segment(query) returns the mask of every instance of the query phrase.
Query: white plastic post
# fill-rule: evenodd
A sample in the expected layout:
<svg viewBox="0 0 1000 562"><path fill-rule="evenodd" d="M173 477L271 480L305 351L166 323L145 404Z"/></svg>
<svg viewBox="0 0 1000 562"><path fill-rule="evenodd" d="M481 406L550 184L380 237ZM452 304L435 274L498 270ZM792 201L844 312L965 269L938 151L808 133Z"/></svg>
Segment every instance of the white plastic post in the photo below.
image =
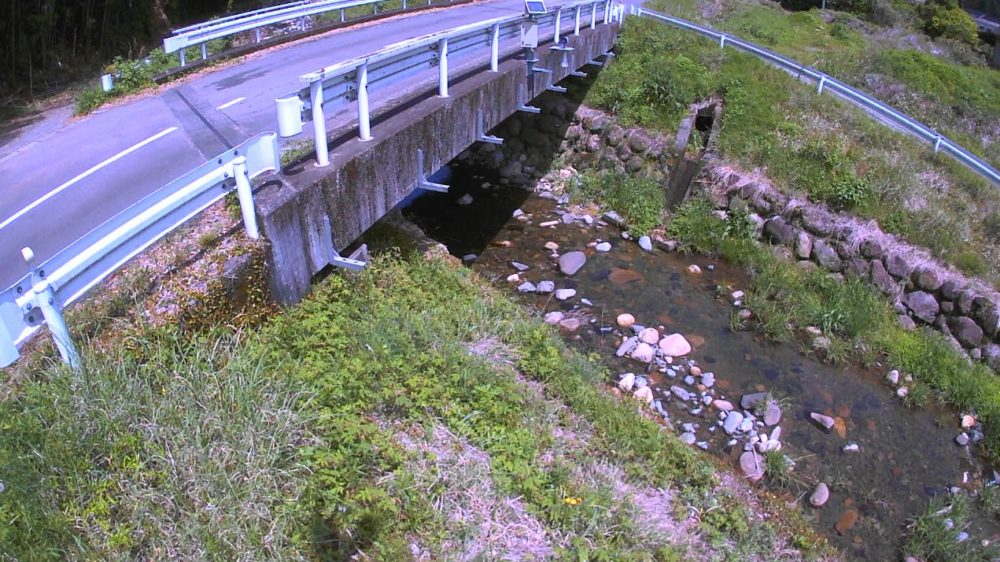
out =
<svg viewBox="0 0 1000 562"><path fill-rule="evenodd" d="M80 369L80 359L70 336L68 328L60 308L56 303L54 291L48 281L43 281L33 288L35 305L41 309L45 322L51 331L56 345L62 358L72 369L76 370Z"/></svg>
<svg viewBox="0 0 1000 562"><path fill-rule="evenodd" d="M557 8L555 18L554 31L553 42L558 43L560 38L561 22L561 9Z"/></svg>
<svg viewBox="0 0 1000 562"><path fill-rule="evenodd" d="M407 8L407 0L402 0L402 10L406 10Z"/></svg>
<svg viewBox="0 0 1000 562"><path fill-rule="evenodd" d="M499 58L500 28L499 24L495 24L492 29L491 34L491 72L498 72Z"/></svg>
<svg viewBox="0 0 1000 562"><path fill-rule="evenodd" d="M340 20L342 23L345 22L346 16L345 9L341 9L340 12Z"/></svg>
<svg viewBox="0 0 1000 562"><path fill-rule="evenodd" d="M316 155L316 166L320 167L329 165L329 159L327 139L327 132L323 107L324 97L323 90L322 79L318 79L310 84L310 90L312 114L314 133L314 140Z"/></svg>
<svg viewBox="0 0 1000 562"><path fill-rule="evenodd" d="M202 61L203 60L207 59L207 43L203 43L200 45Z"/></svg>
<svg viewBox="0 0 1000 562"><path fill-rule="evenodd" d="M261 33L260 28L255 28L254 31L254 42L258 44L261 40Z"/></svg>
<svg viewBox="0 0 1000 562"><path fill-rule="evenodd" d="M575 9L575 18L574 35L579 35L580 29L581 10L581 6L577 5Z"/></svg>
<svg viewBox="0 0 1000 562"><path fill-rule="evenodd" d="M233 160L233 172L236 182L237 195L246 232L251 239L259 239L259 231L257 223L251 185L249 179L245 156L239 156Z"/></svg>
<svg viewBox="0 0 1000 562"><path fill-rule="evenodd" d="M817 90L817 94L822 94L824 86L826 81L826 77L825 76L821 76L820 80L818 82Z"/></svg>
<svg viewBox="0 0 1000 562"><path fill-rule="evenodd" d="M182 67L186 66L186 57L185 48L181 48L178 52L179 54L179 58L180 66Z"/></svg>
<svg viewBox="0 0 1000 562"><path fill-rule="evenodd" d="M448 65L447 60L448 46L448 42L447 38L443 38L438 42L439 72L439 97L448 97Z"/></svg>
<svg viewBox="0 0 1000 562"><path fill-rule="evenodd" d="M605 0L604 4L604 8L603 19L602 23L607 24L611 21L611 0Z"/></svg>
<svg viewBox="0 0 1000 562"><path fill-rule="evenodd" d="M593 29L596 27L596 22L597 10L598 2L594 2L594 3L591 7L591 17L590 28Z"/></svg>
<svg viewBox="0 0 1000 562"><path fill-rule="evenodd" d="M368 75L367 62L357 68L358 115L359 119L359 137L361 141L366 141L371 140L369 104L367 87L368 81Z"/></svg>

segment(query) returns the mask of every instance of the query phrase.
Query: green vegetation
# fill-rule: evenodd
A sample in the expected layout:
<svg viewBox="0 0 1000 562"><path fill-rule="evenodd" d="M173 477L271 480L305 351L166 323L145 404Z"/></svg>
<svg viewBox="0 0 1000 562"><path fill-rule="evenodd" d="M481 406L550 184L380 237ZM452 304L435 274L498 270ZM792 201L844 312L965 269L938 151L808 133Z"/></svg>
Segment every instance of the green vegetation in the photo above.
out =
<svg viewBox="0 0 1000 562"><path fill-rule="evenodd" d="M926 401L932 391L960 411L976 410L985 427L984 451L993 461L1000 458L1000 379L983 364L970 364L966 357L952 348L940 334L930 330L908 331L898 325L888 303L863 280L850 277L841 283L822 270L804 270L776 256L767 248L746 235L745 216L732 213L725 221L712 213L713 206L707 199L695 198L682 205L667 225L668 234L678 239L682 249L715 254L746 268L751 276L745 302L755 315L758 330L771 339L794 341L798 330L810 326L821 327L831 342L828 358L841 361L852 355L870 362L883 355L887 363L914 376L907 402L918 405Z"/></svg>
<svg viewBox="0 0 1000 562"><path fill-rule="evenodd" d="M760 168L783 190L824 202L834 208L874 219L885 229L931 250L937 257L970 273L1000 281L1000 253L990 241L986 218L1000 212L1000 196L994 187L918 142L877 123L852 106L828 96L816 96L815 89L749 55L719 48L716 43L653 21L631 19L622 35L615 63L601 73L590 92L587 102L615 113L624 123L672 132L693 103L717 96L725 105L717 147L722 156L749 169ZM901 84L908 102L896 104L989 158L983 141L1000 119L1000 73L983 68L956 65L917 50L879 50L853 26L838 22L828 23L815 12L789 14L757 5L729 13L716 25L851 81L862 82L874 72L892 84Z"/></svg>
<svg viewBox="0 0 1000 562"><path fill-rule="evenodd" d="M410 559L415 546L432 558L517 538L503 528L536 529L523 539L562 558L594 560L686 560L688 535L674 535L655 518L671 518L680 504L639 507L653 488L681 491L686 504L706 511L720 499L713 465L639 412L631 399L616 399L603 388L609 374L595 362L569 350L555 332L468 271L442 261L382 257L361 274L326 278L307 301L257 329L238 331L220 327L188 332L139 324L116 332L107 352L88 348L80 377L55 364L36 369L0 407L0 472L6 489L0 495L5 551L16 558L33 560L155 558L171 553L183 558L345 559L359 555L378 560ZM781 543L771 523L748 523L756 517L734 499L727 519L711 522L714 549L734 559L768 559ZM801 546L823 549L812 537Z"/></svg>
<svg viewBox="0 0 1000 562"><path fill-rule="evenodd" d="M619 212L629 225L633 233L638 235L645 234L662 224L664 203L662 187L655 181L643 178L637 178L607 172L600 174L584 174L575 186L574 195L579 201L589 201L600 200Z"/></svg>
<svg viewBox="0 0 1000 562"><path fill-rule="evenodd" d="M905 555L914 556L920 559L947 562L987 561L994 560L998 554L995 547L982 545L977 541L969 539L958 541L957 536L969 526L968 499L964 494L956 494L943 499L937 498L929 503L927 510L909 523L907 536L903 549Z"/></svg>

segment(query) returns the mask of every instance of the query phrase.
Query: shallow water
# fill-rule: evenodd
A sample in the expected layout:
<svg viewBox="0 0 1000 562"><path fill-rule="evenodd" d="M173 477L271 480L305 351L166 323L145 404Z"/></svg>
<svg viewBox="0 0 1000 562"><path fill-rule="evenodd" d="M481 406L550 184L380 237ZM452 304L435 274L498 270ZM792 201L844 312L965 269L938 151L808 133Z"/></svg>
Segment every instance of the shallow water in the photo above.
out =
<svg viewBox="0 0 1000 562"><path fill-rule="evenodd" d="M801 352L795 345L767 343L751 332L730 330L730 291L745 288L745 276L738 269L704 257L657 251L650 253L621 238L618 229L573 223L541 228L540 223L559 219L554 202L515 189L496 191L480 189L481 180L457 177L451 194L424 197L405 213L458 256L477 253L473 268L514 291L516 284L504 281L515 271L512 260L531 266L520 278L524 281L554 280L557 288L576 288L577 296L561 303L549 295L528 294L519 296L526 305L543 313L557 309L584 318L584 325L574 332L561 331L567 340L587 352L600 352L614 375L630 371L639 374L643 366L634 360L613 357L623 331L614 325L617 314L631 312L639 324L660 328L661 333L681 332L696 346L690 357L716 376L715 396L738 404L743 393L769 391L781 399L783 452L795 461L794 482L784 494L814 520L817 529L850 558L869 560L900 559L901 538L907 519L923 511L932 496L945 493L951 486L974 487L982 476L983 463L951 440L960 432L958 413L933 406L917 410L906 408L882 380L885 370L867 371L854 366L831 366ZM663 397L675 428L686 422L698 423L697 440L709 442L708 451L735 461L743 448L726 448L727 434L715 427L717 411L706 407L699 416ZM579 250L587 252L587 263L573 278L561 275L544 243L558 242L560 252ZM820 480L832 489L828 503L822 508L808 507L804 498ZM980 516L969 531L974 540L997 539L996 524ZM670 385L683 383L654 371L648 375L657 399L669 393ZM825 433L808 419L812 411L840 418L838 431ZM857 523L842 535L833 529L836 522L851 509L858 513ZM599 239L610 241L613 247L609 253L599 253L586 245ZM467 191L475 197L472 205L460 206L453 203ZM511 218L511 211L519 207L530 216L529 222ZM849 443L859 444L861 453L845 453L842 448ZM687 273L690 264L700 265L702 274ZM592 302L592 306L581 304L581 297Z"/></svg>

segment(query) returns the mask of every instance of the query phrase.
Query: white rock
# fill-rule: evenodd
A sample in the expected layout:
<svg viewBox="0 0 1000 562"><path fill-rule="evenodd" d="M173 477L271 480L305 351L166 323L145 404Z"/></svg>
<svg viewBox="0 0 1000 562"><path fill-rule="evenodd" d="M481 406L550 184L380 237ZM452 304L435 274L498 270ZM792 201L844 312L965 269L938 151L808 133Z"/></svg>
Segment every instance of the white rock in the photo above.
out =
<svg viewBox="0 0 1000 562"><path fill-rule="evenodd" d="M635 319L633 315L628 313L624 313L617 316L616 321L619 327L626 328L631 327L635 323Z"/></svg>
<svg viewBox="0 0 1000 562"><path fill-rule="evenodd" d="M613 246L608 242L600 242L602 243L597 243L594 247L596 251L601 252L609 252Z"/></svg>
<svg viewBox="0 0 1000 562"><path fill-rule="evenodd" d="M701 383L707 388L712 388L715 383L715 376L713 372L708 372L701 375Z"/></svg>
<svg viewBox="0 0 1000 562"><path fill-rule="evenodd" d="M554 281L544 280L539 282L536 288L536 292L546 294L553 292L555 288Z"/></svg>
<svg viewBox="0 0 1000 562"><path fill-rule="evenodd" d="M536 287L532 282L526 281L518 286L517 290L522 293L530 293L536 291Z"/></svg>
<svg viewBox="0 0 1000 562"><path fill-rule="evenodd" d="M824 415L819 413L814 412L810 414L811 419L823 428L824 430L829 431L834 427L835 421L832 417Z"/></svg>
<svg viewBox="0 0 1000 562"><path fill-rule="evenodd" d="M506 278L507 282L515 283L520 281L520 275L515 273L510 275Z"/></svg>
<svg viewBox="0 0 1000 562"><path fill-rule="evenodd" d="M654 352L652 347L644 343L639 343L631 353L631 357L636 360L644 363L648 363L652 361L654 357Z"/></svg>
<svg viewBox="0 0 1000 562"><path fill-rule="evenodd" d="M544 317L544 321L549 324L557 324L563 319L564 315L561 311L554 311L547 313Z"/></svg>
<svg viewBox="0 0 1000 562"><path fill-rule="evenodd" d="M810 504L814 507L822 507L828 500L830 495L828 486L821 481L810 496L809 499Z"/></svg>
<svg viewBox="0 0 1000 562"><path fill-rule="evenodd" d="M524 212L519 208L513 211L512 216L513 218L517 218L523 216Z"/></svg>
<svg viewBox="0 0 1000 562"><path fill-rule="evenodd" d="M886 380L893 386L898 385L900 378L900 374L898 370L892 369L886 376Z"/></svg>
<svg viewBox="0 0 1000 562"><path fill-rule="evenodd" d="M583 252L577 251L573 251L562 255L559 259L559 266L562 273L568 276L571 276L578 272L586 262L586 256Z"/></svg>
<svg viewBox="0 0 1000 562"><path fill-rule="evenodd" d="M712 405L716 408L724 412L729 412L734 408L733 404L727 400L717 399L712 402Z"/></svg>
<svg viewBox="0 0 1000 562"><path fill-rule="evenodd" d="M553 241L549 241L544 244L544 248L550 250L556 250L559 248L559 244Z"/></svg>
<svg viewBox="0 0 1000 562"><path fill-rule="evenodd" d="M473 198L470 194L466 194L458 199L456 203L461 206L469 205L473 202Z"/></svg>
<svg viewBox="0 0 1000 562"><path fill-rule="evenodd" d="M738 290L731 293L731 297L733 301L738 301L742 299L745 295L744 291L740 290Z"/></svg>
<svg viewBox="0 0 1000 562"><path fill-rule="evenodd" d="M576 295L576 289L560 289L555 291L555 296L557 300L563 301L571 298Z"/></svg>
<svg viewBox="0 0 1000 562"><path fill-rule="evenodd" d="M645 328L638 334L639 340L650 345L656 345L659 340L659 332L654 328Z"/></svg>
<svg viewBox="0 0 1000 562"><path fill-rule="evenodd" d="M688 272L692 274L699 274L701 273L701 269L698 265L692 264L687 269Z"/></svg>
<svg viewBox="0 0 1000 562"><path fill-rule="evenodd" d="M649 236L644 235L639 238L638 243L640 247L644 250L648 252L652 251L653 247L652 242Z"/></svg>
<svg viewBox="0 0 1000 562"><path fill-rule="evenodd" d="M615 354L617 357L621 357L632 352L635 349L639 342L637 337L630 337L623 340Z"/></svg>
<svg viewBox="0 0 1000 562"><path fill-rule="evenodd" d="M740 467L746 477L752 481L758 481L764 476L764 463L763 459L759 458L755 452L748 451L741 454L739 461Z"/></svg>
<svg viewBox="0 0 1000 562"><path fill-rule="evenodd" d="M843 447L843 453L860 453L860 446L855 443L849 443Z"/></svg>
<svg viewBox="0 0 1000 562"><path fill-rule="evenodd" d="M556 220L551 220L553 221L546 221L539 223L539 226L544 228L547 227L553 227L559 224L561 222Z"/></svg>
<svg viewBox="0 0 1000 562"><path fill-rule="evenodd" d="M726 432L728 434L732 435L740 428L744 419L743 415L739 412L733 411L727 415L723 428Z"/></svg>
<svg viewBox="0 0 1000 562"><path fill-rule="evenodd" d="M647 402L647 404L651 404L653 401L653 394L651 388L648 386L637 389L633 395L636 399Z"/></svg>
<svg viewBox="0 0 1000 562"><path fill-rule="evenodd" d="M691 352L692 348L689 342L679 332L665 337L659 342L659 347L664 354L673 357L684 356Z"/></svg>
<svg viewBox="0 0 1000 562"><path fill-rule="evenodd" d="M975 426L976 422L976 418L971 415L966 414L961 417L961 427L964 429L970 429Z"/></svg>
<svg viewBox="0 0 1000 562"><path fill-rule="evenodd" d="M514 268L518 270L518 272L522 272L527 271L531 267L523 263L515 261L512 261L511 264Z"/></svg>
<svg viewBox="0 0 1000 562"><path fill-rule="evenodd" d="M692 433L686 432L679 436L679 439L684 443L688 445L694 444L696 440L696 436Z"/></svg>
<svg viewBox="0 0 1000 562"><path fill-rule="evenodd" d="M968 434L964 432L962 432L955 438L955 442L960 446L965 446L969 444L970 438Z"/></svg>
<svg viewBox="0 0 1000 562"><path fill-rule="evenodd" d="M621 378L618 383L619 388L626 392L630 392L634 386L636 377L635 374L630 372L631 373L625 373Z"/></svg>
<svg viewBox="0 0 1000 562"><path fill-rule="evenodd" d="M901 398L905 398L908 394L908 388L904 386L903 386L899 388L898 388L896 392L897 396Z"/></svg>

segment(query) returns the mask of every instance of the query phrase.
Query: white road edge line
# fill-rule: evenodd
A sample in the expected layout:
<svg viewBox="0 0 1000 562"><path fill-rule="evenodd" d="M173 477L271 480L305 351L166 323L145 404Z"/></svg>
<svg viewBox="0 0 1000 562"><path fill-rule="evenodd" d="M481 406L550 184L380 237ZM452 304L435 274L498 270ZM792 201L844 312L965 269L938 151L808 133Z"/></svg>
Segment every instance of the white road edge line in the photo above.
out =
<svg viewBox="0 0 1000 562"><path fill-rule="evenodd" d="M238 97L238 98L223 104L217 107L217 110L221 111L222 110L237 104L245 100L245 97Z"/></svg>
<svg viewBox="0 0 1000 562"><path fill-rule="evenodd" d="M31 203L0 223L0 229L2 229L42 203L102 168L179 129L175 126L166 129L140 142L125 150L114 155L74 177Z"/></svg>

